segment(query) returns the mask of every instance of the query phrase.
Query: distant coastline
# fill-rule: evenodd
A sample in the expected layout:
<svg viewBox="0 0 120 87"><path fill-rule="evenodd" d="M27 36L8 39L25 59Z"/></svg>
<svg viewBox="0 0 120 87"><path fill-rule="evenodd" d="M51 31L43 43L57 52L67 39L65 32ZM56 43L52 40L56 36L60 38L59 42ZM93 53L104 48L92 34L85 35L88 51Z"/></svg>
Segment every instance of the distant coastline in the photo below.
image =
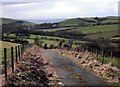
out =
<svg viewBox="0 0 120 87"><path fill-rule="evenodd" d="M27 21L39 24L44 23L53 23L62 21L68 19L66 18L50 18L46 19L25 19L23 20Z"/></svg>

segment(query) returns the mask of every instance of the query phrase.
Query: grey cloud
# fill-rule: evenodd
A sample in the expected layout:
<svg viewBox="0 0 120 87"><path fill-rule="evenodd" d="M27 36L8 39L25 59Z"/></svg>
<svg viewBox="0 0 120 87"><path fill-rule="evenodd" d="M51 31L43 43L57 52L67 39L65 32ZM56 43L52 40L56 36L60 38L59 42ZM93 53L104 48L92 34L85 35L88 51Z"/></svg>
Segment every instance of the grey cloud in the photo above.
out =
<svg viewBox="0 0 120 87"><path fill-rule="evenodd" d="M29 3L31 2L1 2L2 5L11 5L20 4L24 4Z"/></svg>
<svg viewBox="0 0 120 87"><path fill-rule="evenodd" d="M33 0L31 0L35 2L27 1L29 0L24 0L24 2L14 2L3 4L3 16L5 17L20 18L24 19L23 18L29 19L28 18L34 19L35 17L36 19L39 18L47 18L51 17L55 18L60 17L75 17L92 16L98 16L113 15L117 15L117 14L114 10L113 5L117 3L119 1L117 0L104 0L106 1L100 0L102 1L94 0L88 0L90 1L86 0L38 0L40 1ZM7 0L5 1L9 1L11 0ZM17 1L19 0L15 0L13 1Z"/></svg>

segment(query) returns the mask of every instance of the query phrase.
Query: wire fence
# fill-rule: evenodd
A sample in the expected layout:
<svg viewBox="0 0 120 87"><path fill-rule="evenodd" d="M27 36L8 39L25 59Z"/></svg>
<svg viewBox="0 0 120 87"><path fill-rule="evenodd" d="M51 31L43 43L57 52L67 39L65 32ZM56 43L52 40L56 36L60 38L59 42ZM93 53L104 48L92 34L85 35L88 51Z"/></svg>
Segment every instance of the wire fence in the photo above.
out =
<svg viewBox="0 0 120 87"><path fill-rule="evenodd" d="M8 74L13 73L15 68L15 64L20 62L21 59L20 59L24 50L24 45L17 45L19 46L12 47L9 49L5 48L0 51L1 53L1 58L0 59L2 60L0 60L2 64L1 63L2 67L2 75L4 75L6 80L7 80L7 78Z"/></svg>
<svg viewBox="0 0 120 87"><path fill-rule="evenodd" d="M109 64L109 62L112 66L120 68L120 58L113 55L113 51L111 51L113 50L109 51L109 55L107 51L106 53L106 50L102 49L104 50L100 50L94 49L95 50L88 48L90 49L87 48L85 49L80 50L78 51L77 49L77 52L82 51L83 53L87 51L88 52L90 52L90 56L94 59L95 59L103 64ZM76 50L75 49L75 51L76 51Z"/></svg>

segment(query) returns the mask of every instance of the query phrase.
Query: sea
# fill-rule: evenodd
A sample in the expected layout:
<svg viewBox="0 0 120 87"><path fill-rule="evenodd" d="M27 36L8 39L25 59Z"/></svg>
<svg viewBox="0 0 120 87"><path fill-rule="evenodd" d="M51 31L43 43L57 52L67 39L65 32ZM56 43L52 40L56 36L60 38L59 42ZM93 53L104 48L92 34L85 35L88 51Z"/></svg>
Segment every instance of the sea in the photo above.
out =
<svg viewBox="0 0 120 87"><path fill-rule="evenodd" d="M68 18L49 18L45 19L23 19L26 21L35 23L39 24L44 23L55 23L63 21L67 19Z"/></svg>

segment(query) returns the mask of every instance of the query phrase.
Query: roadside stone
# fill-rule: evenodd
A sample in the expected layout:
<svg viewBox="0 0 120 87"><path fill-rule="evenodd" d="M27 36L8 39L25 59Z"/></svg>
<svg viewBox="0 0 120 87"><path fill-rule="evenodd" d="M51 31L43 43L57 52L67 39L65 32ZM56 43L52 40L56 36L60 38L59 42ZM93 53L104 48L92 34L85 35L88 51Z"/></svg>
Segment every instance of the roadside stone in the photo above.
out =
<svg viewBox="0 0 120 87"><path fill-rule="evenodd" d="M58 85L63 86L65 85L61 82L58 82Z"/></svg>

